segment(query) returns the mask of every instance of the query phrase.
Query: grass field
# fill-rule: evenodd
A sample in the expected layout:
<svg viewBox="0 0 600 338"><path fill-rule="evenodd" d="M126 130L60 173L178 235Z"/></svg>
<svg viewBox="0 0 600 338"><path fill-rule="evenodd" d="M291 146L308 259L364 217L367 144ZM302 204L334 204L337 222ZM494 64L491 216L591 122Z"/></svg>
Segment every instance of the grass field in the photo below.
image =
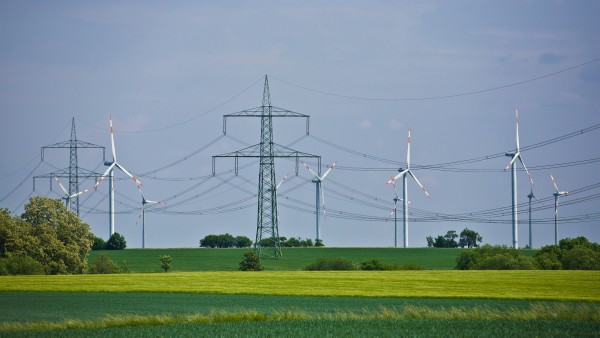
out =
<svg viewBox="0 0 600 338"><path fill-rule="evenodd" d="M56 291L79 292L91 291L100 292L165 292L188 293L238 294L292 295L305 296L351 296L376 297L465 298L517 299L579 301L600 301L600 271L540 271L536 270L520 271L488 271L425 270L421 271L343 271L313 272L309 271L215 272L144 273L136 274L29 276L0 276L0 291Z"/></svg>
<svg viewBox="0 0 600 338"><path fill-rule="evenodd" d="M266 272L235 272L245 249L139 249L93 252L89 260L104 252L119 264L125 260L133 273L109 275L0 276L0 336L22 337L191 336L435 336L467 336L554 337L575 336L600 337L600 271L452 271L459 249L328 248L287 248L283 260L263 260ZM373 257L392 265L417 264L429 270L413 271L355 271L319 272L299 271L319 257L345 257L356 263ZM175 272L161 274L157 258L161 255L171 255Z"/></svg>
<svg viewBox="0 0 600 338"><path fill-rule="evenodd" d="M453 269L456 264L456 258L462 249L401 248L325 248L283 248L283 259L278 260L270 259L263 260L264 270L301 270L320 257L344 257L358 264L362 261L376 257L386 264L394 265L417 264L427 269ZM91 263L99 254L107 254L111 259L120 264L125 260L133 272L161 272L157 258L161 255L170 255L173 259L173 270L178 271L220 271L237 270L244 253L250 249L188 249L130 249L115 251L92 251L88 259Z"/></svg>

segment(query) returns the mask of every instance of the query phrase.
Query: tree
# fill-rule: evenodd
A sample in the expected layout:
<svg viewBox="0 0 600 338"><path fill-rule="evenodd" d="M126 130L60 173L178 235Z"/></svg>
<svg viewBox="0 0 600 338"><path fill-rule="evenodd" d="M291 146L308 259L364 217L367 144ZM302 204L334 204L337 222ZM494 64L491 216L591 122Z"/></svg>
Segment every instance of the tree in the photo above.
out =
<svg viewBox="0 0 600 338"><path fill-rule="evenodd" d="M308 238L300 241L301 246L304 247L313 247L314 245L312 241L312 239Z"/></svg>
<svg viewBox="0 0 600 338"><path fill-rule="evenodd" d="M95 235L93 239L92 250L104 250L106 246L106 242L101 238L96 236Z"/></svg>
<svg viewBox="0 0 600 338"><path fill-rule="evenodd" d="M292 237L286 241L285 244L286 247L300 247L301 245L300 239Z"/></svg>
<svg viewBox="0 0 600 338"><path fill-rule="evenodd" d="M427 236L426 238L427 242L427 246L430 247L434 247L434 241L432 236Z"/></svg>
<svg viewBox="0 0 600 338"><path fill-rule="evenodd" d="M249 251L244 254L243 259L239 264L239 268L237 268L241 271L262 271L263 267L261 262L260 257L256 252L252 251Z"/></svg>
<svg viewBox="0 0 600 338"><path fill-rule="evenodd" d="M171 256L167 255L160 255L158 259L160 263L160 267L165 271L163 272L167 272L171 270L172 266L171 267L172 260Z"/></svg>
<svg viewBox="0 0 600 338"><path fill-rule="evenodd" d="M120 234L116 232L115 233L114 232L106 243L105 249L108 250L122 250L126 248L126 241L124 237Z"/></svg>
<svg viewBox="0 0 600 338"><path fill-rule="evenodd" d="M536 262L532 257L528 257L523 254L522 250L511 248L504 246L492 246L488 244L474 249L464 249L457 258L457 263L456 268L463 270L473 269L478 270L528 270L537 268Z"/></svg>
<svg viewBox="0 0 600 338"><path fill-rule="evenodd" d="M237 236L234 241L235 243L235 247L238 248L244 248L251 247L253 242L252 241L251 239L245 236Z"/></svg>
<svg viewBox="0 0 600 338"><path fill-rule="evenodd" d="M458 245L462 248L466 247L469 248L477 247L479 246L478 242L482 242L482 238L476 231L466 228L460 233L460 237Z"/></svg>
<svg viewBox="0 0 600 338"><path fill-rule="evenodd" d="M200 247L211 248L233 248L235 247L240 248L249 247L252 245L252 241L248 237L242 236L238 236L234 238L231 234L228 233L220 235L208 235L200 240Z"/></svg>
<svg viewBox="0 0 600 338"><path fill-rule="evenodd" d="M323 239L316 239L315 242L314 246L317 247L323 247L325 246L322 240Z"/></svg>
<svg viewBox="0 0 600 338"><path fill-rule="evenodd" d="M11 217L6 210L0 211L0 255L6 257L29 257L42 264L46 273L59 274L84 273L88 267L86 257L92 245L92 234L89 225L85 224L73 213L66 208L61 200L42 197L32 197L25 206L25 210L21 217Z"/></svg>

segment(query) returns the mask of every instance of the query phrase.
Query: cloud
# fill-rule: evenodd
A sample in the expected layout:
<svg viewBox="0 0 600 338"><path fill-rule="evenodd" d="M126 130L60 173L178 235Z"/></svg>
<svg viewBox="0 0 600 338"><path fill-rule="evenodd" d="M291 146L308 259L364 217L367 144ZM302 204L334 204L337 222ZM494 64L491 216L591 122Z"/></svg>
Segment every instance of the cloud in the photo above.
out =
<svg viewBox="0 0 600 338"><path fill-rule="evenodd" d="M372 126L372 122L369 120L367 119L360 122L360 127L366 129L370 129Z"/></svg>
<svg viewBox="0 0 600 338"><path fill-rule="evenodd" d="M400 130L403 125L402 123L393 118L393 119L390 120L388 124L388 127L393 130Z"/></svg>
<svg viewBox="0 0 600 338"><path fill-rule="evenodd" d="M557 64L561 62L566 58L565 56L561 56L553 53L544 53L539 57L538 62L540 64Z"/></svg>

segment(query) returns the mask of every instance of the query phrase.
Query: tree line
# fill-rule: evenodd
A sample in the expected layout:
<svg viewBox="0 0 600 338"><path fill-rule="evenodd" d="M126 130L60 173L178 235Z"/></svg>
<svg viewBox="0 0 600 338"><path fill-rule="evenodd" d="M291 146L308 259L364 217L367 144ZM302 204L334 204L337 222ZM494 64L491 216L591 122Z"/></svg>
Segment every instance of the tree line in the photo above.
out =
<svg viewBox="0 0 600 338"><path fill-rule="evenodd" d="M254 244L247 236L234 236L228 233L217 235L212 234L205 237L199 241L200 247L207 248L245 248L250 247ZM279 245L282 247L317 247L324 246L323 242L319 239L314 242L309 238L303 239L299 237L295 238L293 237L288 239L282 235L279 239ZM258 245L262 247L271 247L275 246L277 239L274 237L269 237L261 240Z"/></svg>
<svg viewBox="0 0 600 338"><path fill-rule="evenodd" d="M474 248L478 247L480 242L482 242L482 237L476 231L465 228L460 234L456 234L456 231L452 230L448 231L445 235L438 235L435 239L431 236L426 236L428 247L443 248L455 248L459 247L464 248Z"/></svg>

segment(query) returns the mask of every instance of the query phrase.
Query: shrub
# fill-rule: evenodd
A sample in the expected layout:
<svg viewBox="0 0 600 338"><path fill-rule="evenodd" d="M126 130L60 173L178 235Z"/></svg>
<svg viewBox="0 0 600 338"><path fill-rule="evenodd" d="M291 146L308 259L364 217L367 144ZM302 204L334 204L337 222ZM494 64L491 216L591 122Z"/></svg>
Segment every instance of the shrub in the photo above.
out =
<svg viewBox="0 0 600 338"><path fill-rule="evenodd" d="M421 265L414 263L407 263L398 267L394 267L394 270L425 270L425 268Z"/></svg>
<svg viewBox="0 0 600 338"><path fill-rule="evenodd" d="M107 250L122 250L126 248L126 241L124 237L120 234L116 232L115 233L114 232L106 243L105 248Z"/></svg>
<svg viewBox="0 0 600 338"><path fill-rule="evenodd" d="M324 258L322 257L317 259L314 263L312 263L305 267L305 270L314 271L341 271L356 270L356 268L352 262L348 259L342 257L336 258Z"/></svg>
<svg viewBox="0 0 600 338"><path fill-rule="evenodd" d="M33 258L28 256L12 256L4 259L0 259L0 275L42 275L46 273L45 269L42 263L39 262Z"/></svg>
<svg viewBox="0 0 600 338"><path fill-rule="evenodd" d="M260 257L256 252L252 251L249 251L244 254L243 259L239 264L239 266L238 270L243 271L262 271L263 267L261 262Z"/></svg>
<svg viewBox="0 0 600 338"><path fill-rule="evenodd" d="M545 270L558 270L562 269L562 264L557 255L550 252L542 252L544 253L534 255L534 258L536 261L539 268Z"/></svg>
<svg viewBox="0 0 600 338"><path fill-rule="evenodd" d="M576 246L567 252L563 257L562 261L564 269L577 270L600 270L600 252L595 251L588 247L580 246Z"/></svg>
<svg viewBox="0 0 600 338"><path fill-rule="evenodd" d="M392 268L388 266L383 264L380 260L376 258L373 258L362 262L360 262L360 269L363 270L389 270Z"/></svg>
<svg viewBox="0 0 600 338"><path fill-rule="evenodd" d="M167 272L171 270L172 266L171 267L172 260L171 256L167 255L160 255L158 259L160 263L160 267L165 271L163 272Z"/></svg>
<svg viewBox="0 0 600 338"><path fill-rule="evenodd" d="M92 246L92 250L104 250L106 245L106 243L102 238L94 236Z"/></svg>
<svg viewBox="0 0 600 338"><path fill-rule="evenodd" d="M119 267L107 254L102 254L95 258L94 262L91 263L90 273L95 274L112 274L121 272Z"/></svg>
<svg viewBox="0 0 600 338"><path fill-rule="evenodd" d="M457 263L456 268L463 270L471 269L494 270L525 270L536 269L537 265L534 258L525 256L522 251L504 246L492 246L488 244L474 249L466 249L462 251L457 258Z"/></svg>
<svg viewBox="0 0 600 338"><path fill-rule="evenodd" d="M325 246L322 240L323 239L316 239L315 242L314 246L317 247L323 247Z"/></svg>

